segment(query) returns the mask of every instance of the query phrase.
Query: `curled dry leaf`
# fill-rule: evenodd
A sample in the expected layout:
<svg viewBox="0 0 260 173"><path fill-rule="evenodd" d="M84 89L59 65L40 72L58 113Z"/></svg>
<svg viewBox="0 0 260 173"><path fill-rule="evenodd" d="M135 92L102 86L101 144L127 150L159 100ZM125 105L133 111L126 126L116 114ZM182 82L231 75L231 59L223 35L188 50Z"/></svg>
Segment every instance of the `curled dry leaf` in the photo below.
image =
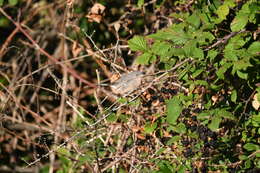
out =
<svg viewBox="0 0 260 173"><path fill-rule="evenodd" d="M255 110L258 110L260 106L260 103L257 97L258 97L258 93L256 94L255 94L253 98L252 105Z"/></svg>
<svg viewBox="0 0 260 173"><path fill-rule="evenodd" d="M95 3L86 17L87 17L90 22L94 22L92 21L99 23L100 23L102 19L102 15L106 7L101 4L97 3Z"/></svg>

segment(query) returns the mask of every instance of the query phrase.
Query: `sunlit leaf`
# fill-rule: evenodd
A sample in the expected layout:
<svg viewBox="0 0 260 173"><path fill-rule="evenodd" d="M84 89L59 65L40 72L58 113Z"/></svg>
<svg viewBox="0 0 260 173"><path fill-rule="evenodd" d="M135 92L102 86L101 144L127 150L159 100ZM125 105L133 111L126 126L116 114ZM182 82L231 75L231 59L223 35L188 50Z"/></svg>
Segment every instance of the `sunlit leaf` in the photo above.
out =
<svg viewBox="0 0 260 173"><path fill-rule="evenodd" d="M144 37L140 36L134 36L133 38L128 41L129 46L131 50L136 51L142 51L144 52L148 50L148 46L146 41Z"/></svg>
<svg viewBox="0 0 260 173"><path fill-rule="evenodd" d="M235 32L242 30L246 25L248 21L248 16L244 15L240 15L236 16L233 20L231 24L231 29L234 33Z"/></svg>
<svg viewBox="0 0 260 173"><path fill-rule="evenodd" d="M9 5L15 6L18 2L18 0L8 0Z"/></svg>
<svg viewBox="0 0 260 173"><path fill-rule="evenodd" d="M249 46L249 47L247 51L248 51L248 53L256 55L258 54L259 56L260 52L260 42L258 41L254 42Z"/></svg>
<svg viewBox="0 0 260 173"><path fill-rule="evenodd" d="M246 79L245 80L248 78L248 74L246 73L240 72L242 71L237 70L236 72L238 76L242 79Z"/></svg>
<svg viewBox="0 0 260 173"><path fill-rule="evenodd" d="M248 151L255 151L259 149L259 145L258 145L251 143L247 143L242 147Z"/></svg>
<svg viewBox="0 0 260 173"><path fill-rule="evenodd" d="M145 133L151 133L156 129L157 125L157 123L153 123L149 122L145 124L144 129Z"/></svg>
<svg viewBox="0 0 260 173"><path fill-rule="evenodd" d="M235 90L233 90L231 94L231 101L235 103L236 103L237 97L237 91Z"/></svg>
<svg viewBox="0 0 260 173"><path fill-rule="evenodd" d="M144 65L148 65L149 63L149 61L152 56L152 54L148 53L144 52L146 53L144 53L140 56L137 57L136 63L139 64Z"/></svg>
<svg viewBox="0 0 260 173"><path fill-rule="evenodd" d="M229 8L227 4L224 4L222 5L218 8L216 12L219 17L221 20L221 21L225 19L226 19L226 17L229 13Z"/></svg>
<svg viewBox="0 0 260 173"><path fill-rule="evenodd" d="M194 12L192 15L187 18L187 23L188 21L191 25L192 23L192 26L196 27L194 28L199 28L201 22L200 21L199 15L198 17Z"/></svg>
<svg viewBox="0 0 260 173"><path fill-rule="evenodd" d="M144 5L144 0L138 0L138 3L137 4L139 8L142 7L143 3Z"/></svg>
<svg viewBox="0 0 260 173"><path fill-rule="evenodd" d="M177 120L181 113L182 109L181 101L176 97L174 97L168 101L167 106L167 117L166 119L169 124L175 124Z"/></svg>
<svg viewBox="0 0 260 173"><path fill-rule="evenodd" d="M213 131L215 131L219 128L219 124L221 123L222 118L218 116L214 116L211 120L211 122L208 126L209 129Z"/></svg>

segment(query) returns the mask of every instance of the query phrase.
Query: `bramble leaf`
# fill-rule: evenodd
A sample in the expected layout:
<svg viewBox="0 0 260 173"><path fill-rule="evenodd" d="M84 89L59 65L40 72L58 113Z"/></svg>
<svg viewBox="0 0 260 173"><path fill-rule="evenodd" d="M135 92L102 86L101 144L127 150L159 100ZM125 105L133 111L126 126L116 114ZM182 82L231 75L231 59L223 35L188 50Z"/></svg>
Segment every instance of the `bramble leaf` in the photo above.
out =
<svg viewBox="0 0 260 173"><path fill-rule="evenodd" d="M246 15L237 15L233 20L231 24L231 29L233 32L237 32L243 29L246 25L248 21L248 16Z"/></svg>
<svg viewBox="0 0 260 173"><path fill-rule="evenodd" d="M171 98L167 104L167 117L166 119L169 124L175 124L177 120L181 113L182 109L181 101L176 97L173 97L172 100Z"/></svg>
<svg viewBox="0 0 260 173"><path fill-rule="evenodd" d="M231 101L235 103L236 103L237 97L237 91L235 90L233 90L231 94Z"/></svg>
<svg viewBox="0 0 260 173"><path fill-rule="evenodd" d="M219 128L219 124L221 123L222 118L218 116L214 116L211 121L211 122L208 126L209 129L213 131L215 131Z"/></svg>
<svg viewBox="0 0 260 173"><path fill-rule="evenodd" d="M255 151L259 149L259 145L258 145L251 143L247 143L242 147L248 151Z"/></svg>
<svg viewBox="0 0 260 173"><path fill-rule="evenodd" d="M256 55L258 54L259 56L260 52L260 42L253 42L249 47L247 50L247 52L251 54Z"/></svg>
<svg viewBox="0 0 260 173"><path fill-rule="evenodd" d="M131 50L136 51L141 51L146 52L148 50L148 46L146 41L144 37L140 36L134 36L133 38L128 41L129 46Z"/></svg>
<svg viewBox="0 0 260 173"><path fill-rule="evenodd" d="M139 64L144 65L148 65L149 63L149 61L152 56L152 54L146 52L144 53L140 56L137 57L136 63Z"/></svg>
<svg viewBox="0 0 260 173"><path fill-rule="evenodd" d="M9 5L14 6L18 3L18 0L8 0Z"/></svg>

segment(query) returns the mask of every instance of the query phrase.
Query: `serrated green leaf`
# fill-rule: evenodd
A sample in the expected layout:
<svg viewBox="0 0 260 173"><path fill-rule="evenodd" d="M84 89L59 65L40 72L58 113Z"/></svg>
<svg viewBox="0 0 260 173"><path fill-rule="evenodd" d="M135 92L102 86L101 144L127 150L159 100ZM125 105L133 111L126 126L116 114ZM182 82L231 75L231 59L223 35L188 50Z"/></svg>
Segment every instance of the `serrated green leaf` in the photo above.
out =
<svg viewBox="0 0 260 173"><path fill-rule="evenodd" d="M136 63L139 64L144 65L148 65L149 63L149 61L152 56L152 54L148 53L143 53L141 56L137 57Z"/></svg>
<svg viewBox="0 0 260 173"><path fill-rule="evenodd" d="M248 151L255 151L259 149L259 145L258 145L251 143L247 143L242 147Z"/></svg>
<svg viewBox="0 0 260 173"><path fill-rule="evenodd" d="M218 116L214 116L211 120L211 122L208 126L209 129L213 131L216 131L218 129L221 122L222 118Z"/></svg>
<svg viewBox="0 0 260 173"><path fill-rule="evenodd" d="M187 18L187 22L191 24L193 24L191 25L197 29L198 28L199 28L201 22L200 21L199 15L198 17L196 13L193 13L192 15Z"/></svg>
<svg viewBox="0 0 260 173"><path fill-rule="evenodd" d="M231 94L231 101L235 103L236 103L237 97L237 91L235 90L233 90Z"/></svg>
<svg viewBox="0 0 260 173"><path fill-rule="evenodd" d="M233 61L237 61L238 59L237 54L236 56L236 52L233 48L232 50L230 49L225 49L224 52L224 57L229 60Z"/></svg>
<svg viewBox="0 0 260 173"><path fill-rule="evenodd" d="M148 46L146 41L144 37L140 36L134 36L133 38L128 41L129 46L131 50L136 51L141 51L146 52L148 50Z"/></svg>
<svg viewBox="0 0 260 173"><path fill-rule="evenodd" d="M197 47L196 46L196 41L195 40L191 40L193 41L186 42L183 48L186 56L189 57L193 56L194 52L194 51Z"/></svg>
<svg viewBox="0 0 260 173"><path fill-rule="evenodd" d="M176 97L174 97L168 101L167 106L167 116L166 121L170 124L175 124L177 120L181 113L182 109L181 101Z"/></svg>
<svg viewBox="0 0 260 173"><path fill-rule="evenodd" d="M255 55L259 55L260 53L260 42L258 41L256 41L252 43L247 50L248 53Z"/></svg>
<svg viewBox="0 0 260 173"><path fill-rule="evenodd" d="M149 63L153 63L156 62L157 58L156 55L152 55L149 61Z"/></svg>
<svg viewBox="0 0 260 173"><path fill-rule="evenodd" d="M243 29L246 25L248 21L248 16L246 15L240 15L236 16L233 20L231 24L231 29L233 32L237 32Z"/></svg>
<svg viewBox="0 0 260 173"><path fill-rule="evenodd" d="M200 60L204 58L204 54L203 50L199 48L195 48L192 52L194 58L198 58Z"/></svg>
<svg viewBox="0 0 260 173"><path fill-rule="evenodd" d="M18 0L8 0L9 5L14 6L18 3Z"/></svg>
<svg viewBox="0 0 260 173"><path fill-rule="evenodd" d="M242 79L246 79L245 80L248 78L248 74L246 73L240 72L242 71L237 70L236 72L238 76Z"/></svg>
<svg viewBox="0 0 260 173"><path fill-rule="evenodd" d="M207 58L209 58L212 62L217 55L218 55L218 51L214 50L209 50L208 53Z"/></svg>
<svg viewBox="0 0 260 173"><path fill-rule="evenodd" d="M212 42L215 38L215 36L209 32L196 32L198 33L197 35L197 39L201 46L202 45L207 45Z"/></svg>
<svg viewBox="0 0 260 173"><path fill-rule="evenodd" d="M158 41L154 43L151 48L152 52L157 55L161 56L167 54L171 48L172 47L171 44L164 42L158 42Z"/></svg>
<svg viewBox="0 0 260 173"><path fill-rule="evenodd" d="M233 66L234 70L242 70L240 69L246 70L248 66L249 68L251 65L251 67L254 65L250 64L250 62L246 60L241 59L243 60L236 61Z"/></svg>
<svg viewBox="0 0 260 173"><path fill-rule="evenodd" d="M149 35L148 38L153 38L153 39L162 41L165 40L170 40L170 38L174 35L172 33L164 31L165 30L161 30L157 32L157 33Z"/></svg>

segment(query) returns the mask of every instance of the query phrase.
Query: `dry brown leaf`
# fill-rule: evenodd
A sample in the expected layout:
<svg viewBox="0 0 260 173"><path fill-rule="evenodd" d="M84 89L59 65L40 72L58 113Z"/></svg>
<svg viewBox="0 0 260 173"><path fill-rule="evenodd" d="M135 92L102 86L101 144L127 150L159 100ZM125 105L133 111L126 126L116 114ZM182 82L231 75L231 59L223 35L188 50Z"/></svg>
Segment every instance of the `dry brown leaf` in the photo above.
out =
<svg viewBox="0 0 260 173"><path fill-rule="evenodd" d="M97 3L95 3L88 14L86 16L89 20L90 22L94 22L92 21L99 23L100 23L102 19L102 15L106 7L101 4Z"/></svg>
<svg viewBox="0 0 260 173"><path fill-rule="evenodd" d="M252 105L255 110L258 110L260 106L260 103L258 99L257 100L258 94L259 93L255 94L253 98Z"/></svg>
<svg viewBox="0 0 260 173"><path fill-rule="evenodd" d="M99 3L95 3L92 8L91 7L90 13L95 14L102 14L104 11L105 10L105 6L103 6L103 5Z"/></svg>
<svg viewBox="0 0 260 173"><path fill-rule="evenodd" d="M97 14L93 14L85 16L89 19L89 22L95 22L100 23L102 19L102 16Z"/></svg>

